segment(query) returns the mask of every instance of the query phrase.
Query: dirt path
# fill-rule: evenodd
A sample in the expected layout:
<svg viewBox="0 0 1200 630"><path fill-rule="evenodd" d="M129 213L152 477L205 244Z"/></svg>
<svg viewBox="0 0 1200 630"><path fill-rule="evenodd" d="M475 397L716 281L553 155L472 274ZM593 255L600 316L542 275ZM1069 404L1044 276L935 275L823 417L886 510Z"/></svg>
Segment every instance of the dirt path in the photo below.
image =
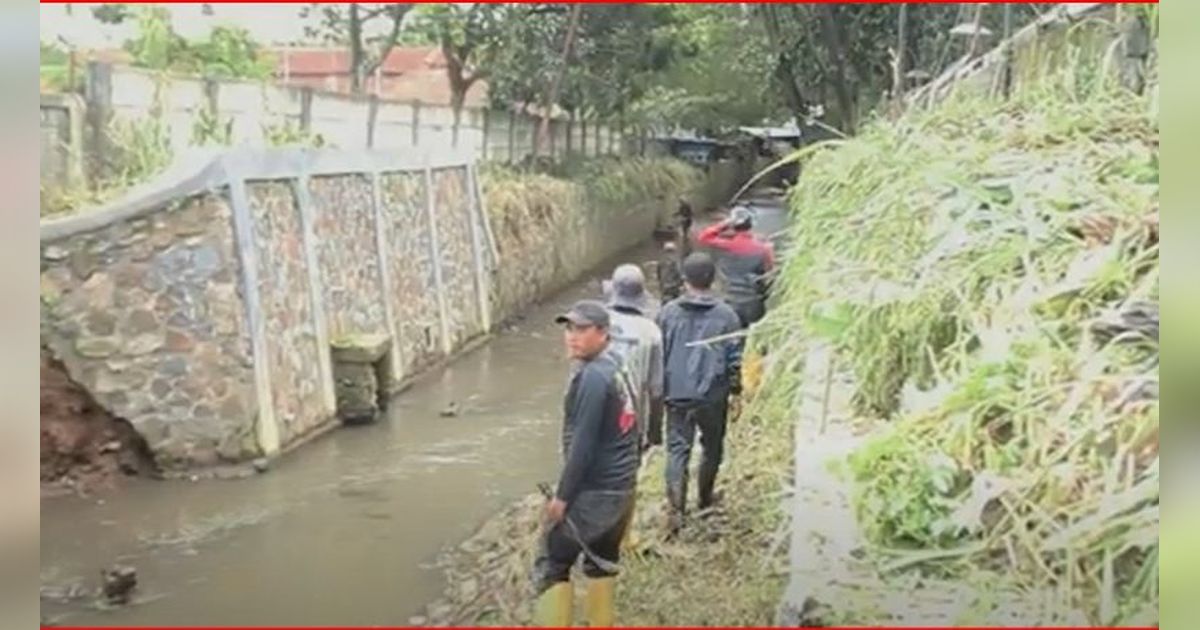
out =
<svg viewBox="0 0 1200 630"><path fill-rule="evenodd" d="M88 393L70 379L62 365L43 350L40 364L41 426L41 477L44 495L92 491L114 488L125 475L155 476L157 472L150 453L144 442L127 422L114 417L97 404Z"/></svg>

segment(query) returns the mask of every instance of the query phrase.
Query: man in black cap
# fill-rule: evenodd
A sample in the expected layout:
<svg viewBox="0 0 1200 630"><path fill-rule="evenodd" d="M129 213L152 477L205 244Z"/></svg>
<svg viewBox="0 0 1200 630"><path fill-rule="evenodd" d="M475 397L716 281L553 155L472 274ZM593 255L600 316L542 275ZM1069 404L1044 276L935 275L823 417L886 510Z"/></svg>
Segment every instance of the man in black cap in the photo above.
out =
<svg viewBox="0 0 1200 630"><path fill-rule="evenodd" d="M716 273L715 263L706 252L694 252L681 265L687 293L664 307L658 318L664 341L665 380L664 398L667 409L667 452L666 484L671 516L670 529L673 534L681 526L686 510L688 466L697 428L703 452L698 481L699 508L704 509L713 504L715 480L722 460L729 397L740 392L740 368L741 338L736 334L741 328L739 317L730 306L713 294L711 289Z"/></svg>
<svg viewBox="0 0 1200 630"><path fill-rule="evenodd" d="M572 605L570 570L581 553L585 554L584 571L588 581L585 608L589 626L612 626L615 574L610 571L619 560L621 541L632 517L639 456L639 437L633 389L624 377L620 361L609 348L610 313L603 303L584 299L555 320L564 326L564 341L573 363L565 400L562 439L563 467L556 490L546 504L546 526L534 570L538 600L534 623L545 626L570 626ZM592 555L599 557L607 567L598 566Z"/></svg>

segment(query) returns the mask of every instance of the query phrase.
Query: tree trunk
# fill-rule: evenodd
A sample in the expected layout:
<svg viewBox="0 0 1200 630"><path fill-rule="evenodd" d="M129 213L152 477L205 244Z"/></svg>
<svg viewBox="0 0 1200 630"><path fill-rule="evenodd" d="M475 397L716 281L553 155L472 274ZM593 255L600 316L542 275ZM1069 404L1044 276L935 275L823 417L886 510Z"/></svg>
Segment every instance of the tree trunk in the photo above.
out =
<svg viewBox="0 0 1200 630"><path fill-rule="evenodd" d="M829 4L823 4L816 8L819 12L821 28L825 46L830 59L833 87L838 101L838 105L841 131L849 135L854 133L855 121L853 98L846 77L846 65L845 52L834 13L835 7Z"/></svg>
<svg viewBox="0 0 1200 630"><path fill-rule="evenodd" d="M582 8L582 4L574 4L572 10L565 38L560 67L548 88L543 101L542 111L537 144L534 150L535 157L542 155L549 136L550 115L554 104L557 98L557 94L568 65L571 49L577 28Z"/></svg>
<svg viewBox="0 0 1200 630"><path fill-rule="evenodd" d="M795 66L789 48L782 40L781 30L775 4L764 4L761 8L763 19L771 46L776 51L776 63L775 72L776 78L782 85L787 99L798 124L802 124L808 115L807 104L794 73Z"/></svg>
<svg viewBox="0 0 1200 630"><path fill-rule="evenodd" d="M365 63L365 54L362 29L362 22L359 10L359 4L353 2L349 7L349 15L348 34L350 46L350 67L351 91L355 94L362 94L365 82L363 74Z"/></svg>
<svg viewBox="0 0 1200 630"><path fill-rule="evenodd" d="M465 100L465 92L460 94L452 94L451 100L451 104L453 116L452 123L452 147L458 146L460 132L461 114Z"/></svg>
<svg viewBox="0 0 1200 630"><path fill-rule="evenodd" d="M973 21L974 32L971 37L970 44L967 57L972 59L977 55L980 37L980 30L984 5L977 5L975 15Z"/></svg>

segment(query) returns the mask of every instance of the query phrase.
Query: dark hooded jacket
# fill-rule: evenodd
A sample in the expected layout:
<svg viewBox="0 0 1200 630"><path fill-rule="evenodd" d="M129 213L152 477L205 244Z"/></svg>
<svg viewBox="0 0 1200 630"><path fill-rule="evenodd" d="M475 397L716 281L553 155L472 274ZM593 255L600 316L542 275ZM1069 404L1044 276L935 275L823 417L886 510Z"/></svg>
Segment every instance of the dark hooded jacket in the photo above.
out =
<svg viewBox="0 0 1200 630"><path fill-rule="evenodd" d="M664 401L674 405L699 404L723 400L734 389L740 388L739 377L742 343L741 338L730 338L704 343L693 343L738 332L742 327L735 310L712 294L688 293L667 304L660 313L658 322L662 331L665 374Z"/></svg>

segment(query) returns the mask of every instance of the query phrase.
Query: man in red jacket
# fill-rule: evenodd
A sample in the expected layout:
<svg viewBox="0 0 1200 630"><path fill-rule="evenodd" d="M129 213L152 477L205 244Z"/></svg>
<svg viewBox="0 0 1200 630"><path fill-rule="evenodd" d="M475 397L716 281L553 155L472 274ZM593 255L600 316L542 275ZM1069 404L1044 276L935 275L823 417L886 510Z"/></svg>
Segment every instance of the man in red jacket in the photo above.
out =
<svg viewBox="0 0 1200 630"><path fill-rule="evenodd" d="M738 315L744 328L764 317L767 288L767 275L774 267L774 252L771 244L756 237L751 231L753 224L753 216L750 210L743 206L736 206L732 210L728 219L705 228L696 237L700 245L717 250L718 269L724 279L726 300Z"/></svg>

